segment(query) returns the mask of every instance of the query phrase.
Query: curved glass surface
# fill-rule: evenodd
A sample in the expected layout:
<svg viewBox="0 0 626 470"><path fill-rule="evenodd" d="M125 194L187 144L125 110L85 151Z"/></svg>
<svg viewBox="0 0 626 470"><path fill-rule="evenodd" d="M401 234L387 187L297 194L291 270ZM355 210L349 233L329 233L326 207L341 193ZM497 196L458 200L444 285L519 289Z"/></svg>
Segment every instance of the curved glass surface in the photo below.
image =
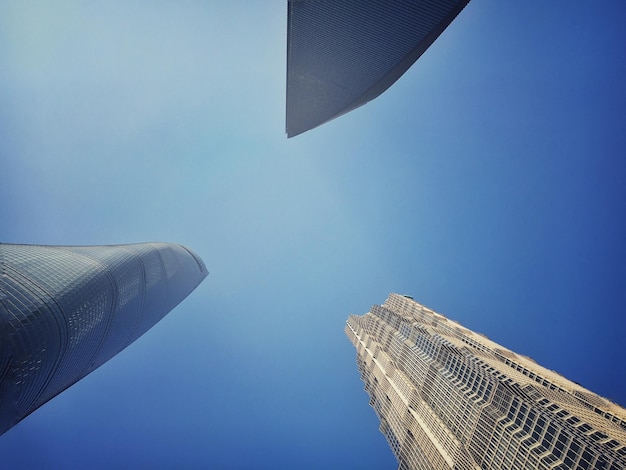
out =
<svg viewBox="0 0 626 470"><path fill-rule="evenodd" d="M162 243L145 243L129 245L77 247L0 244L0 435L46 402L103 364L138 338L160 320L198 286L208 273L200 257L181 245Z"/></svg>

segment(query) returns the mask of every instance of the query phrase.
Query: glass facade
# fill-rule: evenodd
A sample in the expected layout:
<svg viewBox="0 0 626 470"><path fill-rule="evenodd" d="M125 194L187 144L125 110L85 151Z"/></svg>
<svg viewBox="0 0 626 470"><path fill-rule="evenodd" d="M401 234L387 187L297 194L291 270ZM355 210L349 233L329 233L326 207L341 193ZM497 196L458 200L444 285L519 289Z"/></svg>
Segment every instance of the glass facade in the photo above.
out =
<svg viewBox="0 0 626 470"><path fill-rule="evenodd" d="M524 357L513 352L401 295L391 294L383 306L374 306L365 316L349 316L345 332L357 350L357 364L372 406L381 422L380 430L386 437L402 469L622 469L626 469L626 410Z"/></svg>
<svg viewBox="0 0 626 470"><path fill-rule="evenodd" d="M463 9L469 0L338 0L330 1L308 0L289 0L288 6L286 130L288 137L295 136L359 107L380 95L408 70Z"/></svg>
<svg viewBox="0 0 626 470"><path fill-rule="evenodd" d="M179 245L162 243L146 243L129 245L81 247L0 244L0 435L52 398L103 364L142 335L194 290L207 275L206 267L200 258L188 249Z"/></svg>

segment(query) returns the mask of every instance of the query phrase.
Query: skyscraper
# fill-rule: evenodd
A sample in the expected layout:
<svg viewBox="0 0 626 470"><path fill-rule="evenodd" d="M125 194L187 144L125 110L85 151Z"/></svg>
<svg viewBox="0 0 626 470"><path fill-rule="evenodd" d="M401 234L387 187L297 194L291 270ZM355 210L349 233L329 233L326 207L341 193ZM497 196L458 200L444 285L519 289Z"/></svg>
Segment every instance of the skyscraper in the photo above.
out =
<svg viewBox="0 0 626 470"><path fill-rule="evenodd" d="M370 402L381 422L380 428L399 462L399 469L626 469L626 410L552 371L537 364L529 358L515 353L404 296L391 294L383 306L375 306L364 316L349 316L345 332L357 350L357 362Z"/></svg>
<svg viewBox="0 0 626 470"><path fill-rule="evenodd" d="M198 286L207 275L206 267L200 257L183 246L163 243L144 243L128 245L104 246L45 246L0 244L0 435L52 398L109 360L151 328Z"/></svg>
<svg viewBox="0 0 626 470"><path fill-rule="evenodd" d="M467 4L470 0L337 0L329 1L307 0L289 0L288 5L286 128L288 137L298 135L363 105L380 95L405 73L439 36Z"/></svg>

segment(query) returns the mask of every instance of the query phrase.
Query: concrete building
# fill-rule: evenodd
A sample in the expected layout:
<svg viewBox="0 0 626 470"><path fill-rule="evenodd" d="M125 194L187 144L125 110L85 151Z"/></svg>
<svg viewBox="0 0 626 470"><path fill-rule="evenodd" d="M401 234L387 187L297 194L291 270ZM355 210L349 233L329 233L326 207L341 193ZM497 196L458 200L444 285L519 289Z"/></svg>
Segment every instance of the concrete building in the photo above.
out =
<svg viewBox="0 0 626 470"><path fill-rule="evenodd" d="M163 243L145 243L129 245L72 247L0 244L0 435L45 403L113 357L153 326L195 289L207 275L206 267L198 256L183 246Z"/></svg>
<svg viewBox="0 0 626 470"><path fill-rule="evenodd" d="M391 294L383 306L375 306L364 316L349 316L345 332L357 351L357 362L370 402L381 422L380 428L399 462L399 469L626 469L626 410L524 356L519 355L404 296Z"/></svg>

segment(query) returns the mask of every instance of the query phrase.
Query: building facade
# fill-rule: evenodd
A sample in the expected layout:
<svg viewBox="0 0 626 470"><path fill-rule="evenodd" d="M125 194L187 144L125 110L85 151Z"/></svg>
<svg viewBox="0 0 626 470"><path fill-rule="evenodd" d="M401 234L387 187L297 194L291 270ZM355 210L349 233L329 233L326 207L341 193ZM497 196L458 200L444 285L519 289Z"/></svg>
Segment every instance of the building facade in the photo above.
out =
<svg viewBox="0 0 626 470"><path fill-rule="evenodd" d="M286 130L288 137L300 134L361 106L380 95L402 76L439 36L467 4L470 0L336 0L330 1L308 0L289 0L288 5L286 118Z"/></svg>
<svg viewBox="0 0 626 470"><path fill-rule="evenodd" d="M344 331L357 350L357 364L372 406L381 422L380 428L399 462L399 469L626 469L626 410L526 358L511 351L404 296L392 294L382 306L374 306L366 315L349 317Z"/></svg>
<svg viewBox="0 0 626 470"><path fill-rule="evenodd" d="M103 364L146 332L195 289L208 274L202 259L184 246L162 243L146 243L129 245L77 247L0 244L0 435L55 396Z"/></svg>

